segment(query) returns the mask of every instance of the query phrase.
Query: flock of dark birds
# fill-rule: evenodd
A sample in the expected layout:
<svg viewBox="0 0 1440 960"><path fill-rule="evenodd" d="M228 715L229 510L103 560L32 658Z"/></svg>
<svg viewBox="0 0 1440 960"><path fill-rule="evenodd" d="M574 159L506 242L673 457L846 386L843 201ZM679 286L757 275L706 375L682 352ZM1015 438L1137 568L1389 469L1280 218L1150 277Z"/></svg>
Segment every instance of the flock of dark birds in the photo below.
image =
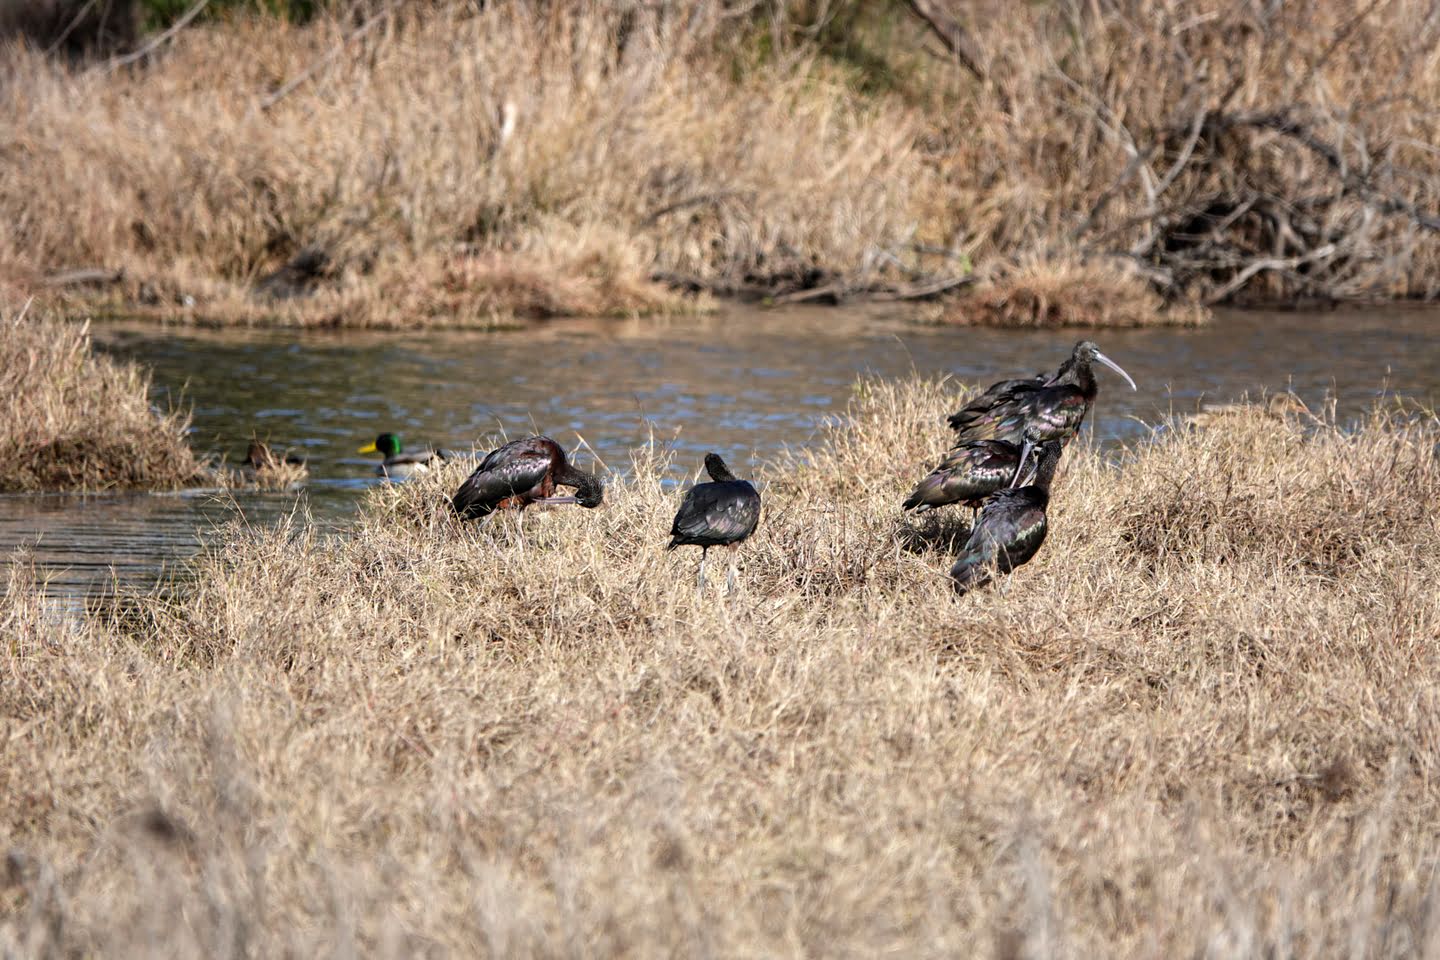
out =
<svg viewBox="0 0 1440 960"><path fill-rule="evenodd" d="M945 457L903 503L904 510L927 511L955 503L973 510L969 537L949 573L961 595L1033 559L1046 538L1050 487L1064 448L1080 429L1099 391L1092 366L1097 362L1112 368L1136 390L1134 379L1089 341L1081 341L1053 374L999 381L947 419L957 439ZM570 464L562 447L547 436L534 436L507 443L487 454L449 501L458 517L468 520L484 518L497 510L522 510L532 504L576 504L591 509L603 503L602 481ZM690 544L702 548L698 585L704 590L706 558L711 547L727 547L731 556L726 591L735 587L735 551L757 528L761 512L761 496L750 482L734 476L719 455L710 452L703 462L712 481L694 485L686 492L672 525L669 549ZM379 452L384 458L376 473L398 481L422 472L449 456L445 451L404 452L398 435L385 433L359 452ZM574 494L556 495L561 487L573 489Z"/></svg>
<svg viewBox="0 0 1440 960"><path fill-rule="evenodd" d="M1006 573L1034 558L1046 538L1051 483L1065 445L1078 433L1099 391L1092 366L1097 361L1116 371L1136 390L1134 379L1089 341L1080 341L1054 374L997 382L948 419L957 441L942 462L919 484L902 506L908 510L923 511L950 504L964 504L976 510L967 542L949 573L959 594L990 583L996 573ZM1038 453L1028 476L1024 473L1037 449Z"/></svg>

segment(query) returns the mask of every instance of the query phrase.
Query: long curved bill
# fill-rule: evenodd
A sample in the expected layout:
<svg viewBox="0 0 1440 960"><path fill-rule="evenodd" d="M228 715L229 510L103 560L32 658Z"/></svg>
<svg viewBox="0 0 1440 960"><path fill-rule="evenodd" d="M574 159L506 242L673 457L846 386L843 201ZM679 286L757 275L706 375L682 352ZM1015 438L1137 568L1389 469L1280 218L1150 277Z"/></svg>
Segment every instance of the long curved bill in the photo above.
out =
<svg viewBox="0 0 1440 960"><path fill-rule="evenodd" d="M1097 351L1095 355L1096 359L1116 372L1126 380L1134 391L1138 391L1135 381L1115 362L1101 353Z"/></svg>
<svg viewBox="0 0 1440 960"><path fill-rule="evenodd" d="M376 443L372 442L358 449L356 453L369 453L376 452L377 448Z"/></svg>
<svg viewBox="0 0 1440 960"><path fill-rule="evenodd" d="M535 503L548 504L569 504L578 503L578 497L573 495L563 495L544 498L540 498L534 501Z"/></svg>

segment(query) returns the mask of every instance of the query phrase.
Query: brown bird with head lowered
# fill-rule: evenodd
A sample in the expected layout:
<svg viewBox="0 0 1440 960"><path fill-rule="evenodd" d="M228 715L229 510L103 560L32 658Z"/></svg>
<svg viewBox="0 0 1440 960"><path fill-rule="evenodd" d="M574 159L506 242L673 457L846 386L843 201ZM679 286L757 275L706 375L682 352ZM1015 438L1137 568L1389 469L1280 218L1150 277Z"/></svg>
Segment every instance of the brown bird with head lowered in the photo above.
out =
<svg viewBox="0 0 1440 960"><path fill-rule="evenodd" d="M533 503L576 503L585 508L598 507L603 500L603 484L595 476L575 468L568 461L562 447L548 436L534 436L508 443L489 453L453 496L451 505L463 519L479 519L498 509L522 509ZM556 486L571 487L577 492L573 495L555 496Z"/></svg>

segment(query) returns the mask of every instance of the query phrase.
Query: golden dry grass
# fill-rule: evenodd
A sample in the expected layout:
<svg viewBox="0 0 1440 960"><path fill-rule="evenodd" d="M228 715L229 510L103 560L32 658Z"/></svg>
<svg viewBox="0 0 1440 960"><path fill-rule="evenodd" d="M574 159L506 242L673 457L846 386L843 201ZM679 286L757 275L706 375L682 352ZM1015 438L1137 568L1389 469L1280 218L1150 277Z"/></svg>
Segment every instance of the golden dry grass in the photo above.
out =
<svg viewBox="0 0 1440 960"><path fill-rule="evenodd" d="M664 485L665 457L643 449L597 511L564 508L461 526L443 505L467 465L371 495L351 536L328 540L301 518L272 531L238 529L179 594L142 601L112 621L48 617L23 574L13 579L0 610L0 809L9 861L0 895L0 945L23 954L565 956L1425 956L1436 949L1434 864L1440 849L1440 699L1435 692L1440 620L1437 421L1378 416L1351 432L1305 414L1231 413L1220 430L1170 424L1115 464L1079 445L1065 456L1045 550L998 589L955 599L944 576L965 512L915 522L897 504L947 438L942 419L957 399L944 383L868 383L822 446L763 471L766 517L743 553L742 588L731 598L695 596L695 552L662 550L679 491Z"/></svg>
<svg viewBox="0 0 1440 960"><path fill-rule="evenodd" d="M201 469L185 439L189 418L177 412L160 413L149 405L149 375L133 364L117 361L93 352L87 324L62 322L22 310L9 317L0 317L0 395L7 399L6 413L0 425L0 491L95 490L106 488L173 488L195 480Z"/></svg>
<svg viewBox="0 0 1440 960"><path fill-rule="evenodd" d="M1018 327L1140 327L1158 325L1200 325L1209 319L1207 312L1194 303L1168 304L1142 278L1113 261L1089 263L1078 260L1043 260L1027 258L994 272L946 305L937 319L946 324Z"/></svg>
<svg viewBox="0 0 1440 960"><path fill-rule="evenodd" d="M981 269L1002 274L1035 262L1067 263L1093 275L1080 289L1116 293L1131 307L1114 310L979 310L993 322L1188 322L1196 311L1134 310L1136 280L1115 288L1116 261L1170 300L1434 297L1440 290L1440 248L1431 222L1440 206L1440 118L1424 106L1440 98L1440 21L1428 0L1267 5L1124 0L1090 4L965 4L960 12L986 57L984 84L933 52L935 40L903 4L781 2L737 14L726 6L685 0L642 6L610 1L590 4L410 4L359 29L352 18L325 16L309 26L244 18L187 29L145 66L120 71L58 64L17 46L0 53L0 133L6 166L0 189L0 277L60 304L220 321L363 326L486 325L530 315L690 310L697 304L652 280L783 293L816 285L846 292ZM114 283L41 286L56 273L95 266L120 274Z"/></svg>

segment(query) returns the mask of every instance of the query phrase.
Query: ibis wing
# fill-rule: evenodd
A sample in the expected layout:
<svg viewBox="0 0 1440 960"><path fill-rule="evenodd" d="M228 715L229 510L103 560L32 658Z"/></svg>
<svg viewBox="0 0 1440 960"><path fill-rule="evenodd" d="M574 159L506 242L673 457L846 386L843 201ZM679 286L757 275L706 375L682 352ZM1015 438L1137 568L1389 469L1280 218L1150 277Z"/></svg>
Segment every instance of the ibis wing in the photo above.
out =
<svg viewBox="0 0 1440 960"><path fill-rule="evenodd" d="M747 480L698 484L686 493L672 525L673 544L690 543L705 545L719 545L738 542L748 537L758 525L761 504L759 494Z"/></svg>
<svg viewBox="0 0 1440 960"><path fill-rule="evenodd" d="M521 453L497 462L494 452L466 479L452 499L456 511L467 519L481 517L492 511L503 500L528 493L542 482L551 466L549 458L541 453Z"/></svg>
<svg viewBox="0 0 1440 960"><path fill-rule="evenodd" d="M1083 392L1078 387L1063 385L1046 389L1036 394L1031 406L1029 432L1038 440L1058 439L1067 440L1077 432L1087 412L1089 403Z"/></svg>
<svg viewBox="0 0 1440 960"><path fill-rule="evenodd" d="M1001 381L993 385L948 419L950 426L959 434L961 439L992 439L998 437L994 431L997 424L1007 416L1027 397L1042 388L1045 382L1041 377Z"/></svg>
<svg viewBox="0 0 1440 960"><path fill-rule="evenodd" d="M980 499L1009 486L1018 463L1020 449L1014 445L1003 441L982 440L965 442L952 450L937 468L918 485L904 504L906 510L923 505L934 507Z"/></svg>
<svg viewBox="0 0 1440 960"><path fill-rule="evenodd" d="M1009 393L966 425L957 429L958 438L961 442L987 440L1018 444L1022 442L1025 423L1035 398L1042 392L1037 385Z"/></svg>
<svg viewBox="0 0 1440 960"><path fill-rule="evenodd" d="M1032 506L1009 518L1003 537L994 542L993 552L999 569L1007 572L1029 561L1039 550L1047 534L1048 528L1045 510L1037 506Z"/></svg>

